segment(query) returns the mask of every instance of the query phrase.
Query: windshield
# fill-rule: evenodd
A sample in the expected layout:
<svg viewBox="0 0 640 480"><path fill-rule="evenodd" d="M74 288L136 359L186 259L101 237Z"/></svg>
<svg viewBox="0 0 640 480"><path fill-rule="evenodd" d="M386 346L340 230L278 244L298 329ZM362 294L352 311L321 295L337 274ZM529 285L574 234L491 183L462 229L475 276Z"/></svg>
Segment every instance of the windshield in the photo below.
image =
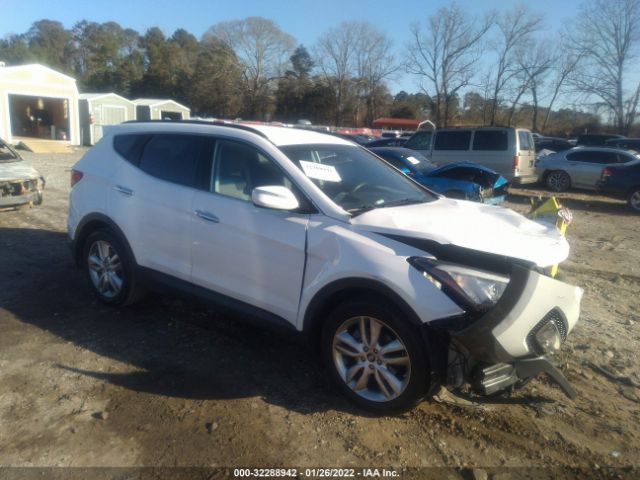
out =
<svg viewBox="0 0 640 480"><path fill-rule="evenodd" d="M20 156L15 153L8 145L0 141L0 163L15 162L22 160Z"/></svg>
<svg viewBox="0 0 640 480"><path fill-rule="evenodd" d="M355 146L323 144L319 145L296 145L279 147L294 163L310 179L330 198L337 204L350 213L357 214L373 209L434 201L437 197L408 179L402 174L364 149Z"/></svg>

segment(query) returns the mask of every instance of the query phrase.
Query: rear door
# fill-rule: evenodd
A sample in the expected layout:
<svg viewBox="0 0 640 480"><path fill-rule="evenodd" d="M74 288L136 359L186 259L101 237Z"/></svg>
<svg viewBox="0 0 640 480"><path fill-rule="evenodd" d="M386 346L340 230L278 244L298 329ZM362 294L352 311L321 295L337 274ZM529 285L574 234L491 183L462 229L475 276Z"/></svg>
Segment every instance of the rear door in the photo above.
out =
<svg viewBox="0 0 640 480"><path fill-rule="evenodd" d="M115 180L109 191L109 213L123 231L130 244L139 265L189 281L191 273L191 212L192 198L200 176L201 156L211 155L212 141L209 137L195 135L154 133L150 134L123 134L115 137L114 146L125 159L116 163Z"/></svg>
<svg viewBox="0 0 640 480"><path fill-rule="evenodd" d="M517 154L518 155L516 176L530 176L535 175L535 144L532 136L530 132L526 130L516 130L518 143Z"/></svg>
<svg viewBox="0 0 640 480"><path fill-rule="evenodd" d="M509 179L513 178L513 160L512 156L509 152L509 130L504 128L496 129L479 129L474 131L472 146L472 155L469 160L492 169Z"/></svg>
<svg viewBox="0 0 640 480"><path fill-rule="evenodd" d="M566 158L569 162L568 170L572 179L573 186L586 189L595 189L603 168L608 165L614 165L618 163L618 155L614 152L607 152L591 150L568 153Z"/></svg>
<svg viewBox="0 0 640 480"><path fill-rule="evenodd" d="M291 189L301 202L305 199L275 162L264 153L250 145L230 140L217 140L211 178L207 191L196 191L193 200L192 230L193 234L192 261L192 281L196 284L266 311L271 312L294 323L296 319L304 271L306 230L309 219L309 214L267 209L255 206L251 200L251 191L257 186L280 185Z"/></svg>
<svg viewBox="0 0 640 480"><path fill-rule="evenodd" d="M458 161L471 160L471 143L472 131L469 129L457 129L455 130L440 130L436 131L433 143L433 147L431 156L431 160L438 166Z"/></svg>

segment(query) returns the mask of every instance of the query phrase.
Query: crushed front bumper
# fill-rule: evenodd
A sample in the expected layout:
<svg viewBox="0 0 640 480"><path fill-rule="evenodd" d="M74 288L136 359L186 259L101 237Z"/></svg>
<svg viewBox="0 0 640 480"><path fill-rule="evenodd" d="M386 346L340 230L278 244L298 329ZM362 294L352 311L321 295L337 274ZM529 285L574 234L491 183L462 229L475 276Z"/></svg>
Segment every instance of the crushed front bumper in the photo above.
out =
<svg viewBox="0 0 640 480"><path fill-rule="evenodd" d="M575 392L560 371L544 356L545 352L536 344L535 333L545 324L553 322L564 340L578 320L583 292L580 288L566 284L534 270L519 266L514 266L510 282L501 298L493 308L467 327L457 331L450 331L451 340L463 346L473 358L476 365L471 381L475 389L481 393L489 394L542 373L548 374L563 390L571 398L575 397Z"/></svg>
<svg viewBox="0 0 640 480"><path fill-rule="evenodd" d="M41 201L43 188L44 189L45 180L41 177L37 178L19 179L0 182L0 208L16 206L32 203L37 204Z"/></svg>

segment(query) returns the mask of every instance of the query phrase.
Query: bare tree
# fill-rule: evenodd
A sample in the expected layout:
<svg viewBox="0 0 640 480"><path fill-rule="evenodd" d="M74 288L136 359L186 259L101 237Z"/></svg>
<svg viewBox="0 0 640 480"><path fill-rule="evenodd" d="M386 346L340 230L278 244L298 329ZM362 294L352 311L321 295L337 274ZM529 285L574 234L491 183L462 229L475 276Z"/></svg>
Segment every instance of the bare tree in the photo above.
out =
<svg viewBox="0 0 640 480"><path fill-rule="evenodd" d="M210 28L204 35L203 40L209 37L216 37L223 41L231 47L243 66L243 75L245 83L245 95L247 113L258 117L267 113L268 104L270 100L270 85L281 75L295 45L294 38L281 30L273 21L260 17L249 17L245 19L218 23Z"/></svg>
<svg viewBox="0 0 640 480"><path fill-rule="evenodd" d="M640 83L630 90L628 88L629 77L638 70L631 72L637 58L640 39L640 0L592 0L582 7L572 35L573 47L582 57L579 67L570 78L574 88L588 97L597 98L611 111L618 132L627 134L637 115L638 100L640 95Z"/></svg>
<svg viewBox="0 0 640 480"><path fill-rule="evenodd" d="M451 99L455 97L461 89L471 84L474 74L474 67L481 54L480 41L492 26L494 14L489 12L482 21L473 20L454 3L450 6L441 8L433 15L429 17L424 28L418 22L411 26L412 39L407 49L406 71L420 78L422 91L429 94L429 88L436 93L432 95L435 114L435 121L438 126L447 126L451 116L450 109Z"/></svg>
<svg viewBox="0 0 640 480"><path fill-rule="evenodd" d="M377 94L385 81L399 68L392 51L392 44L386 35L367 22L342 22L338 27L329 30L320 37L315 48L316 63L327 80L333 84L336 94L336 112L335 119L336 125L343 125L345 118L345 111L348 104L355 103L356 113L355 123L359 123L359 99L364 99L366 107L366 124L370 124L376 112Z"/></svg>
<svg viewBox="0 0 640 480"><path fill-rule="evenodd" d="M543 16L532 13L527 7L522 5L504 13L497 20L498 32L498 38L495 44L495 48L497 55L497 64L491 66L493 74L493 81L492 102L490 116L490 124L495 125L501 95L511 81L520 71L518 64L518 51L530 42L534 34L541 29Z"/></svg>
<svg viewBox="0 0 640 480"><path fill-rule="evenodd" d="M532 103L532 112L531 127L533 131L537 131L537 125L541 87L546 75L553 65L555 60L551 49L549 43L545 41L533 41L522 46L517 56L518 60L517 64L519 71L518 75L519 79L517 93L513 100L508 123L511 125L517 105L523 95L528 91L531 93Z"/></svg>
<svg viewBox="0 0 640 480"><path fill-rule="evenodd" d="M557 49L554 55L554 66L552 70L556 72L555 73L548 85L551 93L551 97L547 105L545 116L540 132L544 133L546 131L551 113L556 100L562 91L566 86L568 80L575 70L582 56L582 52L576 52L566 48L566 41L560 40L557 44Z"/></svg>

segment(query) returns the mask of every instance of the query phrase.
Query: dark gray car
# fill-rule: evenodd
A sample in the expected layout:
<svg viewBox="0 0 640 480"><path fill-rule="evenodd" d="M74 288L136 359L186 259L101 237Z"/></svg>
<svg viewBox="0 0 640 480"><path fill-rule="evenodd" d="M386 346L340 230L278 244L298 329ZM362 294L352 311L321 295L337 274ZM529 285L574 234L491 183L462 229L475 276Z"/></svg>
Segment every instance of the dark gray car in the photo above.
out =
<svg viewBox="0 0 640 480"><path fill-rule="evenodd" d="M550 190L558 192L573 188L596 190L596 185L601 175L603 168L614 165L626 164L630 162L640 162L640 157L636 152L632 151L610 148L588 147L576 147L569 150L551 154L538 159L536 163L536 170L539 180L547 186Z"/></svg>

